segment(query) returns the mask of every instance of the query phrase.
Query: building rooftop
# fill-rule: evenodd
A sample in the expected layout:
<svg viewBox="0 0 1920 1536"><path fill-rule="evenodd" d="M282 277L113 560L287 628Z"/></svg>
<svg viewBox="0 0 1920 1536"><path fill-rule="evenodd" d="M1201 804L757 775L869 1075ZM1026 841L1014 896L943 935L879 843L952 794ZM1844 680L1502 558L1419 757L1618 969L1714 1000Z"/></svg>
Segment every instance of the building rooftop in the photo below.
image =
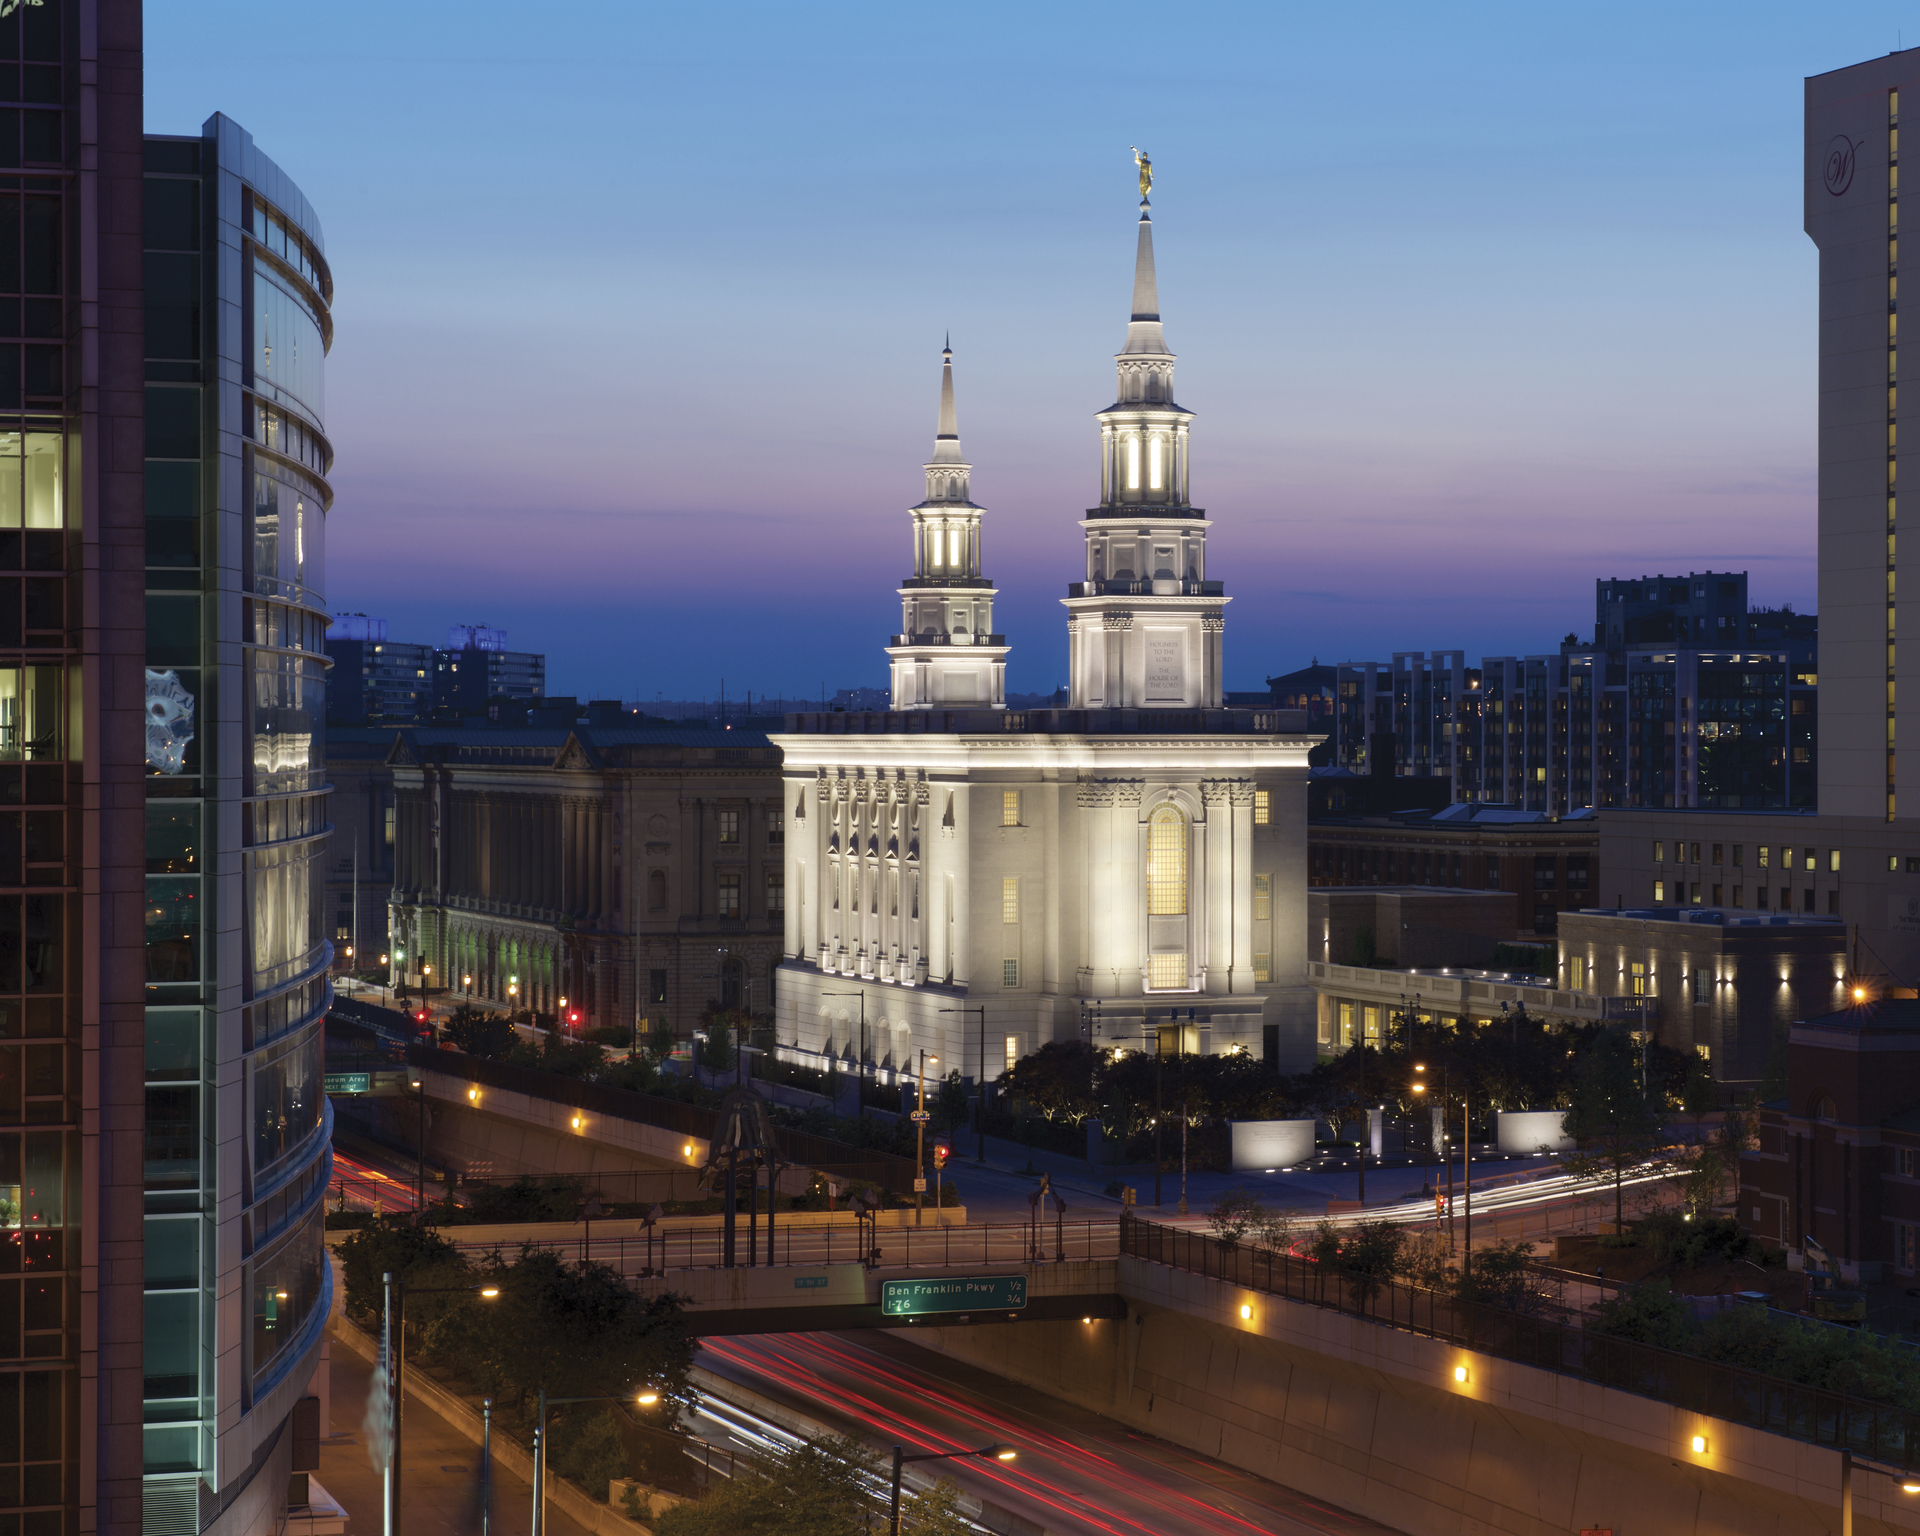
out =
<svg viewBox="0 0 1920 1536"><path fill-rule="evenodd" d="M1879 1031L1920 1034L1920 1000L1909 998L1880 998L1827 1014L1796 1021L1794 1029L1816 1029L1855 1032L1862 1031Z"/></svg>
<svg viewBox="0 0 1920 1536"><path fill-rule="evenodd" d="M1629 909L1582 908L1566 915L1609 917L1635 921L1680 924L1701 924L1743 929L1803 927L1844 932L1845 922L1842 918L1809 914L1786 914L1685 906L1649 906Z"/></svg>
<svg viewBox="0 0 1920 1536"><path fill-rule="evenodd" d="M1542 810L1532 810L1509 804L1477 802L1461 802L1446 807L1427 818L1431 823L1490 825L1545 824L1595 822L1597 813L1591 808L1583 808L1561 815Z"/></svg>
<svg viewBox="0 0 1920 1536"><path fill-rule="evenodd" d="M1306 710L1258 709L1045 709L938 708L906 711L881 710L792 713L785 715L785 734L883 735L912 734L1156 735L1251 735L1272 736L1308 733L1309 724Z"/></svg>

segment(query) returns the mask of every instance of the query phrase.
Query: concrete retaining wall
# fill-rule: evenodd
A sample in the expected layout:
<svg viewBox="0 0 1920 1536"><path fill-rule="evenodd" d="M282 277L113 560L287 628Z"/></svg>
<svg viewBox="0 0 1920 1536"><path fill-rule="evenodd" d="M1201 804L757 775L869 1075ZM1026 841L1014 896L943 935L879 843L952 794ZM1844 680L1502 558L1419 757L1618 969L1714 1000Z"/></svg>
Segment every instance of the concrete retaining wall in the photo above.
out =
<svg viewBox="0 0 1920 1536"><path fill-rule="evenodd" d="M914 1341L1420 1536L1567 1536L1582 1529L1609 1528L1620 1536L1815 1536L1838 1529L1839 1454L1532 1367L1457 1350L1437 1341L1133 1259L1121 1259L1117 1279L1133 1314L1124 1322L1006 1324L910 1331ZM1855 1473L1855 1527L1860 1536L1920 1532L1920 1502L1881 1475ZM1690 1449L1695 1434L1707 1441L1703 1454Z"/></svg>

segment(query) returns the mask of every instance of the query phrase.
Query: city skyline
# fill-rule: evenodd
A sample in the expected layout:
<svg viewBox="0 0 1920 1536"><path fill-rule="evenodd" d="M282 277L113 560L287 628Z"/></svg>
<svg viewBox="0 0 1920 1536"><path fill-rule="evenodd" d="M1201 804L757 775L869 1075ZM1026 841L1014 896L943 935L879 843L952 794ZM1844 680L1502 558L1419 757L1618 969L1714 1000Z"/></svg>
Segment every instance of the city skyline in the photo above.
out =
<svg viewBox="0 0 1920 1536"><path fill-rule="evenodd" d="M508 7L466 9L455 41L441 12L382 16L379 54L302 48L340 106L325 116L246 69L230 38L294 25L213 4L151 16L148 131L192 131L212 90L313 174L333 259L368 277L343 303L329 414L341 454L329 555L336 609L381 614L406 638L485 618L549 659L553 691L637 699L761 688L790 696L881 683L938 394L940 341L952 329L958 404L1015 691L1048 691L1066 679L1065 586L1081 574L1080 513L1097 498L1097 427L1125 324L1135 198L1129 143L1153 153L1162 304L1194 430L1194 500L1208 509L1230 592L1225 681L1238 690L1303 664L1446 646L1488 654L1549 650L1587 614L1594 579L1709 568L1750 570L1755 603L1813 608L1813 249L1797 227L1802 76L1896 44L1874 9L1815 24L1787 9L1626 14L1604 33L1496 7L1446 25L1403 9L1386 26L1216 9L1155 44L1156 94L1115 109L1138 39L1040 15L984 10L950 20L851 10L817 28L768 10L653 18L587 7L576 25L602 38L592 60ZM1649 54L1634 16L1658 20L1667 47Z"/></svg>

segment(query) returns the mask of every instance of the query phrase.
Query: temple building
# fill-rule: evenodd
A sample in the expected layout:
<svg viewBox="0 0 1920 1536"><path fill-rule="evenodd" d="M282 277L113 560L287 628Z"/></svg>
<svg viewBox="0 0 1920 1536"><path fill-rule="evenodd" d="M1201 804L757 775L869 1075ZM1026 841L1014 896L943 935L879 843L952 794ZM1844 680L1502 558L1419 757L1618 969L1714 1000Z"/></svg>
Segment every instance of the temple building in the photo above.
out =
<svg viewBox="0 0 1920 1536"><path fill-rule="evenodd" d="M1174 359L1161 334L1147 170L1143 165L1134 292L1114 403L1100 411L1100 501L1079 520L1087 542L1084 579L1069 584L1070 707L1026 712L1005 708L1006 638L992 630L992 585L983 577L982 518L958 438L951 351L944 352L937 436L924 500L911 509L914 575L900 587L901 631L890 637L890 710L794 715L772 740L784 754L785 954L774 990L779 1045L907 1069L923 1050L945 1071L987 1081L1042 1043L1080 1034L1106 1045L1140 1047L1148 1033L1178 1024L1185 1049L1255 1052L1288 1071L1314 1060L1314 1002L1306 980L1305 829L1308 748L1304 712L1222 708L1224 592L1205 572L1207 516L1189 500L1191 412L1174 402Z"/></svg>

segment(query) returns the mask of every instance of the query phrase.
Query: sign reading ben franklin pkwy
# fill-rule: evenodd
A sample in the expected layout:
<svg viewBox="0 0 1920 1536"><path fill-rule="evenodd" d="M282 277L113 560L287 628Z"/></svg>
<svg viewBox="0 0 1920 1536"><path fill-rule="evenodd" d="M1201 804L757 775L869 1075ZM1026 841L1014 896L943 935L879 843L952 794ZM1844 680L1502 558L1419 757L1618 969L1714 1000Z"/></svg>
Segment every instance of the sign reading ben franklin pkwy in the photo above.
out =
<svg viewBox="0 0 1920 1536"><path fill-rule="evenodd" d="M1027 1278L1024 1274L986 1277L946 1277L882 1282L881 1297L883 1315L890 1316L1018 1310L1026 1306Z"/></svg>

